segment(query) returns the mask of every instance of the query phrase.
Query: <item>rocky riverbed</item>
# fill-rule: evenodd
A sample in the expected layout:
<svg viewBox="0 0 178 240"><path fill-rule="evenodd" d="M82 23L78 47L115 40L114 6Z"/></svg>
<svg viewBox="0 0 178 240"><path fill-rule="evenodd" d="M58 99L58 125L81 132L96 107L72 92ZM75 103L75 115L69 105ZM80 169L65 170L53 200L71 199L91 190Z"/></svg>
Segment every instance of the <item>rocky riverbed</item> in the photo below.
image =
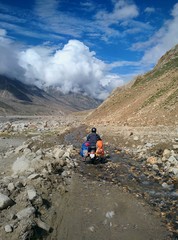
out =
<svg viewBox="0 0 178 240"><path fill-rule="evenodd" d="M14 117L1 119L0 130L0 161L1 165L0 186L0 239L62 239L118 239L118 235L122 239L161 239L178 239L178 222L177 215L178 194L177 190L178 184L178 145L176 135L170 135L170 139L161 136L161 140L150 138L148 142L130 129L125 136L117 130L117 136L107 127L97 127L103 137L107 159L105 164L92 165L84 163L79 155L79 149L84 137L89 129L82 123L82 117L77 116L71 117L61 117L55 118L43 117Z"/></svg>

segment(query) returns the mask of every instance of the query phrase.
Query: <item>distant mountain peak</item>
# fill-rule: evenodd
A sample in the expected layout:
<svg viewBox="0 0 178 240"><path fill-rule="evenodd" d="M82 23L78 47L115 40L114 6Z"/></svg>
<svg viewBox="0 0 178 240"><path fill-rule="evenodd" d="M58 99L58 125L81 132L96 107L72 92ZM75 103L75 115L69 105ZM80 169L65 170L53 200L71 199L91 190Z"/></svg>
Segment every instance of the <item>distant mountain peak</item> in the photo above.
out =
<svg viewBox="0 0 178 240"><path fill-rule="evenodd" d="M19 115L23 114L27 114L31 115L36 114L43 114L47 115L52 114L58 114L62 112L67 112L86 110L95 108L102 102L95 99L85 96L81 94L74 94L70 93L68 94L64 94L56 88L46 88L46 90L43 90L33 85L27 85L15 79L11 79L7 77L0 75L0 112L8 114L13 114L14 112Z"/></svg>

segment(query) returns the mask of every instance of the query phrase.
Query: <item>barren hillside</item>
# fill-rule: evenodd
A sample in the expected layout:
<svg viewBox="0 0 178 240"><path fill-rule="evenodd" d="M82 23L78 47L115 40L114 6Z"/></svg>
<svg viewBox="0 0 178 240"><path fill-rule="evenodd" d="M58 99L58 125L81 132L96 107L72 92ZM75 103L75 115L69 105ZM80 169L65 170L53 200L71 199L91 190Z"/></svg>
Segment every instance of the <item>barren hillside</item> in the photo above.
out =
<svg viewBox="0 0 178 240"><path fill-rule="evenodd" d="M135 81L126 86L116 89L105 102L104 102L86 119L90 122L94 120L96 124L100 123L126 125L127 126L145 126L168 125L173 125L178 124L178 44L174 48L169 51L160 59L158 63L153 70L141 76L138 76Z"/></svg>

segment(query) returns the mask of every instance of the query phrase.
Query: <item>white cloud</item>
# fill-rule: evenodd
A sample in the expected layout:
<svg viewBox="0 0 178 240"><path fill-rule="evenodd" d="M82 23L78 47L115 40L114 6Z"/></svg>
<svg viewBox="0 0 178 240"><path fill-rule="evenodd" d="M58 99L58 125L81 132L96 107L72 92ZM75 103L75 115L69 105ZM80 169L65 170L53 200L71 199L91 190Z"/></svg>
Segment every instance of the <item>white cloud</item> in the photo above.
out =
<svg viewBox="0 0 178 240"><path fill-rule="evenodd" d="M53 31L56 33L71 36L79 39L84 35L82 34L87 34L87 36L92 36L92 38L97 35L101 39L104 41L108 41L108 38L116 37L120 36L120 31L111 24L117 24L120 20L120 24L124 19L124 21L132 19L138 16L138 9L136 5L128 2L125 0L114 1L113 10L109 12L104 10L100 10L101 5L97 7L97 5L90 1L80 3L81 9L79 9L83 12L82 8L87 7L88 12L94 9L99 9L95 16L91 15L87 18L82 17L83 14L79 15L74 15L77 13L70 14L70 11L66 12L61 9L62 2L54 0L50 1L51 0L36 0L36 5L35 3L34 11L36 15L39 19L41 23L41 28L46 31Z"/></svg>
<svg viewBox="0 0 178 240"><path fill-rule="evenodd" d="M178 16L178 4L177 2L174 6L173 11L172 9L171 15L175 18L177 18Z"/></svg>
<svg viewBox="0 0 178 240"><path fill-rule="evenodd" d="M96 7L94 2L90 1L81 1L80 4L82 8L86 11L93 11L95 8Z"/></svg>
<svg viewBox="0 0 178 240"><path fill-rule="evenodd" d="M102 61L96 58L94 52L90 51L88 47L78 40L71 40L61 49L56 49L45 46L41 47L33 47L22 50L11 41L9 43L4 37L4 42L0 42L1 59L0 60L0 73L20 80L28 84L34 84L41 88L49 86L58 87L63 93L74 92L80 92L95 98L102 99L106 98L115 87L124 83L117 75L110 74L107 70L107 65Z"/></svg>
<svg viewBox="0 0 178 240"><path fill-rule="evenodd" d="M114 37L117 38L123 37L123 35L134 34L140 32L142 29L138 22L132 24L130 20L138 16L139 13L136 5L126 0L117 0L113 1L113 9L110 11L106 11L101 9L102 4L98 5L97 3L90 1L81 1L79 5L76 5L81 13L73 11L71 15L69 4L69 9L67 12L62 6L63 2L56 0L35 0L34 8L31 11L25 10L25 14L20 8L15 8L15 10L10 6L0 4L0 8L6 13L0 14L0 28L4 28L18 34L30 37L49 40L57 39L61 39L67 36L67 37L81 39L84 35L92 39L101 40L107 42ZM86 17L83 13L85 7L87 7L88 12L94 9L99 12L95 15L90 14ZM127 26L124 28L123 21L127 22ZM123 27L126 31L123 34ZM27 24L29 28L26 28Z"/></svg>
<svg viewBox="0 0 178 240"><path fill-rule="evenodd" d="M59 88L62 92L67 93L70 91L75 92L82 92L96 98L102 98L106 97L116 84L115 82L113 85L112 77L107 76L106 72L106 67L105 63L95 57L95 53L90 51L88 47L81 42L76 40L70 40L61 50L57 50L52 56L49 51L43 52L43 48L38 49L32 48L25 51L20 54L20 64L23 69L25 69L25 76L28 81L38 85L39 87L44 86L55 86ZM122 80L118 81L117 79L117 84L122 84ZM107 82L104 80L107 78Z"/></svg>
<svg viewBox="0 0 178 240"><path fill-rule="evenodd" d="M35 3L35 13L39 16L43 18L47 18L53 16L55 17L57 14L57 10L59 2L60 1L54 0L36 0Z"/></svg>
<svg viewBox="0 0 178 240"><path fill-rule="evenodd" d="M142 43L140 43L140 47L145 46L149 46L145 52L145 53L141 61L142 64L146 64L147 65L151 64L155 64L161 56L165 54L165 52L171 49L174 45L178 44L178 18L178 3L174 5L171 15L172 15L172 19L165 22L163 26L149 39L149 41ZM138 42L137 47L139 44Z"/></svg>
<svg viewBox="0 0 178 240"><path fill-rule="evenodd" d="M155 8L151 7L146 7L148 8L145 8L144 12L151 14L149 13L154 13L155 12Z"/></svg>
<svg viewBox="0 0 178 240"><path fill-rule="evenodd" d="M22 76L23 74L23 70L18 64L18 57L19 49L17 45L11 40L6 37L7 32L3 29L1 29L0 32L0 51L1 55L0 60L0 74L8 76L12 78L18 78L18 76Z"/></svg>
<svg viewBox="0 0 178 240"><path fill-rule="evenodd" d="M96 15L96 19L102 21L103 21L108 25L110 25L117 22L122 20L131 19L138 16L139 13L137 8L135 4L129 3L125 0L120 0L115 2L114 8L112 12L108 12L104 10L99 11Z"/></svg>
<svg viewBox="0 0 178 240"><path fill-rule="evenodd" d="M4 29L0 29L0 37L5 37L7 33L8 32Z"/></svg>

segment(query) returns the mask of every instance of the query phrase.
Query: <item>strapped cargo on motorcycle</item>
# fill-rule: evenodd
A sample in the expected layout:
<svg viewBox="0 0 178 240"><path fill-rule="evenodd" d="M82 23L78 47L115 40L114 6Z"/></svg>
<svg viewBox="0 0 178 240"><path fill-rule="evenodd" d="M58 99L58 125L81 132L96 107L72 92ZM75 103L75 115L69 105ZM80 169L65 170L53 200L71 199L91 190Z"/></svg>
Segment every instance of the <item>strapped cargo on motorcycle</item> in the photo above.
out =
<svg viewBox="0 0 178 240"><path fill-rule="evenodd" d="M102 156L100 157L104 156L104 152L103 141L102 140L98 140L96 144L97 149L96 150L96 156Z"/></svg>
<svg viewBox="0 0 178 240"><path fill-rule="evenodd" d="M80 154L84 159L87 163L87 160L89 160L89 162L94 163L100 163L98 162L103 163L104 161L104 151L103 142L101 139L97 141L96 146L97 147L91 147L89 142L87 142L87 141L83 143L81 147Z"/></svg>
<svg viewBox="0 0 178 240"><path fill-rule="evenodd" d="M83 157L87 157L88 155L88 149L89 143L88 142L84 142L81 147L80 151L80 155Z"/></svg>

